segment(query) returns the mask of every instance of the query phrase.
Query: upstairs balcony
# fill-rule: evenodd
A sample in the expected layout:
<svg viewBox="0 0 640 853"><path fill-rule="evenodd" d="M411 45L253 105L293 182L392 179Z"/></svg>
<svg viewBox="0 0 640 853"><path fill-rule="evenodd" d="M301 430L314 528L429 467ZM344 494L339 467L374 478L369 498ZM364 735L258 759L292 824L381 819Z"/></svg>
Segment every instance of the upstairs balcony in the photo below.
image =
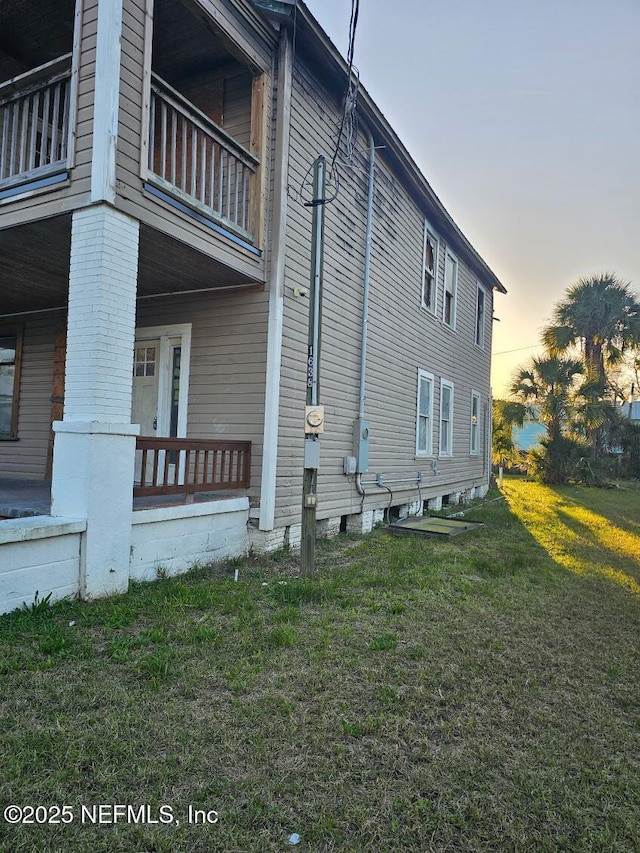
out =
<svg viewBox="0 0 640 853"><path fill-rule="evenodd" d="M149 182L206 216L211 216L251 241L255 224L251 222L250 189L260 161L221 127L162 79L154 73L151 89L148 177Z"/></svg>
<svg viewBox="0 0 640 853"><path fill-rule="evenodd" d="M143 156L146 168L145 180L155 194L186 211L235 235L247 246L259 249L262 236L261 212L266 130L265 103L266 75L239 47L219 23L203 14L201 8L191 0L155 0L154 6L148 127Z"/></svg>
<svg viewBox="0 0 640 853"><path fill-rule="evenodd" d="M206 16L195 0L154 0L153 19L147 19L145 58L122 41L118 154L123 183L134 181L136 186L225 235L260 256L265 227L263 206L267 131L268 72L243 51L217 21ZM87 166L91 129L92 35L83 36L78 0L1 0L0 5L0 201L71 179L76 162Z"/></svg>
<svg viewBox="0 0 640 853"><path fill-rule="evenodd" d="M40 186L66 179L72 156L70 144L75 102L72 92L72 57L76 9L75 0L1 0L0 5L0 200L26 191L26 185Z"/></svg>
<svg viewBox="0 0 640 853"><path fill-rule="evenodd" d="M71 67L71 55L68 54L0 85L0 191L65 171L67 167L70 107Z"/></svg>

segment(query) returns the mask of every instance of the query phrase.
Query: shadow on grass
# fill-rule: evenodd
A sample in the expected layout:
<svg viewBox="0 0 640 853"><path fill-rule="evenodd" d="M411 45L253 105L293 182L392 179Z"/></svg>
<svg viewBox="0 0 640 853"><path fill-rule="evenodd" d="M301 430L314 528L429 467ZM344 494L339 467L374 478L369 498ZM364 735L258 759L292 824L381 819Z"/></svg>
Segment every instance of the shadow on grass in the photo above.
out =
<svg viewBox="0 0 640 853"><path fill-rule="evenodd" d="M581 581L538 537L546 525L568 554L573 537L586 552L606 549L564 496L560 507L545 507L553 497L525 483L512 497L517 512L505 502L472 509L468 517L487 522L485 528L451 540L394 537L380 530L360 542L338 539L319 548L318 573L301 579L294 556L260 557L132 587L130 595L89 604L69 603L0 620L0 638L8 656L2 705L5 742L0 761L5 802L172 803L177 817L186 815L187 803L220 811L220 821L213 827L141 825L0 827L0 849L28 851L54 848L89 853L135 850L181 853L215 850L281 851L294 829L308 850L463 850L467 851L638 850L639 831L634 753L637 713L637 622L631 596L604 595L601 587ZM239 583L229 578L229 565L240 570Z"/></svg>
<svg viewBox="0 0 640 853"><path fill-rule="evenodd" d="M535 540L559 566L576 574L596 576L610 581L636 596L640 594L638 579L640 564L640 538L626 527L618 523L623 511L628 512L628 495L609 491L606 496L593 495L594 490L556 488L535 483L505 481L504 492L511 510ZM599 512L589 507L588 503L599 508Z"/></svg>

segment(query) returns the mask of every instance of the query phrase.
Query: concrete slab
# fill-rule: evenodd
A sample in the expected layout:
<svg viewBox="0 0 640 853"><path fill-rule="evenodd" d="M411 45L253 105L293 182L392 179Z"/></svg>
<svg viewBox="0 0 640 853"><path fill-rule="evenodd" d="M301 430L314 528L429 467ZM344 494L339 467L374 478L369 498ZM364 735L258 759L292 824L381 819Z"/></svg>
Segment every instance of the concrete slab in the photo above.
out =
<svg viewBox="0 0 640 853"><path fill-rule="evenodd" d="M51 485L49 481L11 478L0 478L0 519L12 519L51 515ZM180 495L159 496L133 498L133 510L143 510L186 505L185 497ZM242 491L195 493L193 504L215 501L223 501L246 496Z"/></svg>
<svg viewBox="0 0 640 853"><path fill-rule="evenodd" d="M395 534L410 534L428 536L440 536L451 537L484 526L482 522L451 518L431 517L427 516L422 518L412 517L389 524L389 531Z"/></svg>
<svg viewBox="0 0 640 853"><path fill-rule="evenodd" d="M50 515L51 497L51 487L49 482L40 480L29 480L10 478L0 478L0 518L19 518Z"/></svg>

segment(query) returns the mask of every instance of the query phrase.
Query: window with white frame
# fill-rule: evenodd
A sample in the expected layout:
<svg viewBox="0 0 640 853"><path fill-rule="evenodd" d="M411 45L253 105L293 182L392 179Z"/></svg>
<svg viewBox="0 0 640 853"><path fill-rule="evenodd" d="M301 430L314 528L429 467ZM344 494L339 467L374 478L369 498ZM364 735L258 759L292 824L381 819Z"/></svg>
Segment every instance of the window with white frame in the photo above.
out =
<svg viewBox="0 0 640 853"><path fill-rule="evenodd" d="M442 379L440 393L440 422L439 445L439 456L451 456L453 452L453 410L454 388L453 384L446 380Z"/></svg>
<svg viewBox="0 0 640 853"><path fill-rule="evenodd" d="M433 394L434 378L432 374L419 369L418 374L417 405L416 430L416 456L428 456L432 454L433 414Z"/></svg>
<svg viewBox="0 0 640 853"><path fill-rule="evenodd" d="M439 241L425 220L424 227L423 268L422 299L422 306L434 314L436 312L437 298L437 279L438 259Z"/></svg>
<svg viewBox="0 0 640 853"><path fill-rule="evenodd" d="M476 319L475 334L475 342L478 347L483 348L485 343L485 309L486 299L484 290L478 283L477 290Z"/></svg>
<svg viewBox="0 0 640 853"><path fill-rule="evenodd" d="M478 455L479 451L479 430L480 408L480 396L478 392L472 390L471 395L471 406L470 429L470 455Z"/></svg>
<svg viewBox="0 0 640 853"><path fill-rule="evenodd" d="M443 307L443 322L454 330L456 323L456 304L458 269L458 262L455 256L447 249L445 260L444 294Z"/></svg>
<svg viewBox="0 0 640 853"><path fill-rule="evenodd" d="M22 349L22 326L12 326L0 328L0 440L7 439L16 439L18 435L18 416L20 381L20 369Z"/></svg>

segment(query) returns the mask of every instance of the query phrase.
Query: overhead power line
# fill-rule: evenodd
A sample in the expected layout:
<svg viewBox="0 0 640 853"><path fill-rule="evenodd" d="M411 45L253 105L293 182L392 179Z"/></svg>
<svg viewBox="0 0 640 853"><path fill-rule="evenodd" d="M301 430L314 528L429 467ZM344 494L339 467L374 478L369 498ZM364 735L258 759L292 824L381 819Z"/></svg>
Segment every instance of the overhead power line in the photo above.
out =
<svg viewBox="0 0 640 853"><path fill-rule="evenodd" d="M349 27L347 58L347 81L344 98L343 110L337 136L336 144L331 163L332 172L339 152L343 134L346 126L350 140L353 133L353 124L355 120L355 111L358 89L358 74L353 64L355 41L359 12L359 0L352 0L351 16ZM351 139L349 147L354 145ZM354 71L356 72L354 80Z"/></svg>
<svg viewBox="0 0 640 853"><path fill-rule="evenodd" d="M493 356L495 356L517 352L532 349L539 348L543 345L538 343L538 344L526 346L499 352L493 353Z"/></svg>

